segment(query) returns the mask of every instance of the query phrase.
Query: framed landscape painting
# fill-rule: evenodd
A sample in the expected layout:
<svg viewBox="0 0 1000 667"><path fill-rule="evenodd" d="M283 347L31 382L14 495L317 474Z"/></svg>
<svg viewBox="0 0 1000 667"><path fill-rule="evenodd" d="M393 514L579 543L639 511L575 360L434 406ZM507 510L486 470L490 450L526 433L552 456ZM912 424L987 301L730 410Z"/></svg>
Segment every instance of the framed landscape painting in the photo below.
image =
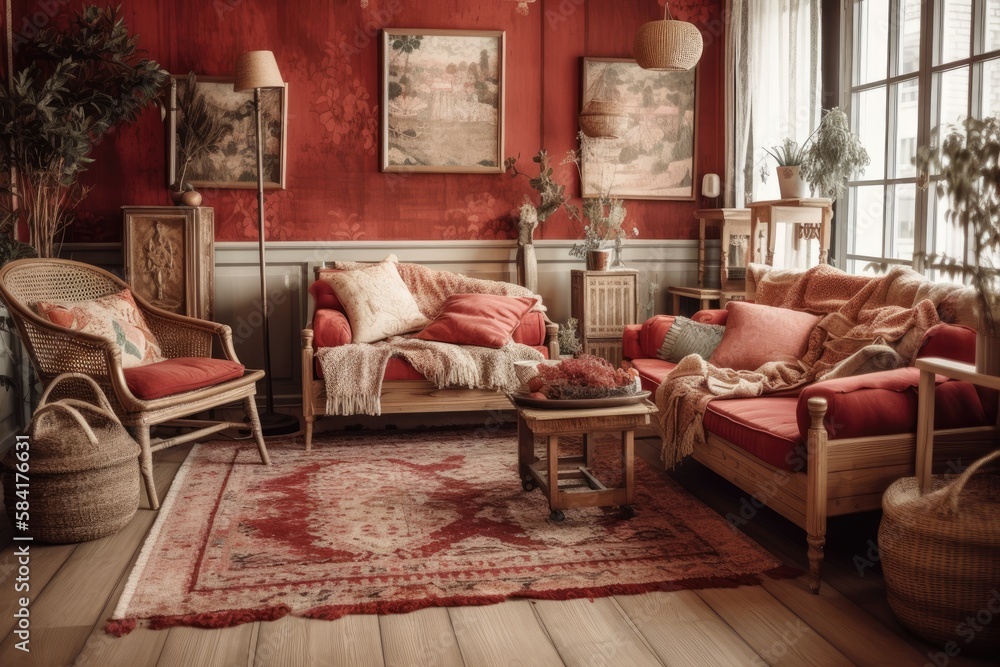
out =
<svg viewBox="0 0 1000 667"><path fill-rule="evenodd" d="M196 188L234 188L257 189L256 123L252 108L253 91L233 92L233 78L211 77L197 77L194 94L203 95L208 112L222 125L222 134L212 149L198 153L188 166L184 180ZM261 89L262 123L264 134L264 188L269 189L285 189L285 180L288 84L282 89ZM182 166L178 152L178 134L185 122L182 103L190 93L187 75L175 75L171 81L168 163L168 186L175 184Z"/></svg>
<svg viewBox="0 0 1000 667"><path fill-rule="evenodd" d="M583 58L582 109L592 100L616 101L622 103L629 117L628 129L617 139L587 139L580 152L583 177L583 196L591 198L611 194L621 198L691 200L695 199L696 69L684 72L664 72L641 69L632 59Z"/></svg>
<svg viewBox="0 0 1000 667"><path fill-rule="evenodd" d="M388 172L499 173L503 172L504 120L505 33L501 31L477 31L384 29L382 45L381 133L381 170Z"/></svg>

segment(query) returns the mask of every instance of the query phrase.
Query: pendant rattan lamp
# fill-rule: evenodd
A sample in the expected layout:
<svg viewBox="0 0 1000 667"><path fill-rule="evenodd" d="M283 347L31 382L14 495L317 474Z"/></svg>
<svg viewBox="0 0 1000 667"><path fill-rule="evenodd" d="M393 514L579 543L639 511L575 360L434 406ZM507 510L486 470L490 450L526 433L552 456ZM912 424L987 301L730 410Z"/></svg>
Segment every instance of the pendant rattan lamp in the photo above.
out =
<svg viewBox="0 0 1000 667"><path fill-rule="evenodd" d="M633 47L633 56L642 69L661 71L687 71L694 67L700 59L703 49L703 39L699 29L689 22L674 20L669 9L669 0L664 3L664 19L646 23L637 32Z"/></svg>
<svg viewBox="0 0 1000 667"><path fill-rule="evenodd" d="M610 64L605 64L603 69L587 94L590 98L584 106L579 116L579 122L580 128L584 135L591 138L606 138L615 139L620 137L629 127L629 118L626 108L621 102L611 99L613 94L606 81Z"/></svg>
<svg viewBox="0 0 1000 667"><path fill-rule="evenodd" d="M261 90L268 88L284 88L284 82L272 51L250 51L242 54L237 61L234 85L234 92L254 90L253 108L256 125L258 220L260 270L260 300L262 312L262 328L264 351L266 410L259 415L264 435L280 435L298 431L298 420L292 416L275 412L274 406L269 335L269 307L266 281L264 173L264 148L265 138L263 132L261 106Z"/></svg>

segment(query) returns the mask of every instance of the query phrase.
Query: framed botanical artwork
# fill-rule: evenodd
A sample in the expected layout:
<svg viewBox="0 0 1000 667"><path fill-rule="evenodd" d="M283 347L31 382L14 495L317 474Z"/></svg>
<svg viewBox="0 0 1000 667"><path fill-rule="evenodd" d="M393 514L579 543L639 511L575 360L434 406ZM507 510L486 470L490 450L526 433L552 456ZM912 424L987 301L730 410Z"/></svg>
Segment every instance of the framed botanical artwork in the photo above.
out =
<svg viewBox="0 0 1000 667"><path fill-rule="evenodd" d="M619 138L586 140L581 151L581 166L583 178L583 196L592 198L610 194L620 198L690 200L695 199L696 111L696 74L694 69L684 72L664 72L641 69L634 60L599 58L583 58L582 109L592 100L616 101L623 105L629 117L628 128Z"/></svg>
<svg viewBox="0 0 1000 667"><path fill-rule="evenodd" d="M381 131L381 170L387 172L481 173L503 173L504 127L505 32L499 31L384 29L382 44Z"/></svg>
<svg viewBox="0 0 1000 667"><path fill-rule="evenodd" d="M188 75L176 75L171 78L168 162L168 186L175 184L183 170L184 181L197 188L236 188L257 189L256 123L252 108L253 91L234 92L232 78L212 77L198 77L192 94L202 96L205 105L199 110L209 115L220 125L220 135L209 150L203 150L194 155L185 168L179 148L187 120L184 114L190 100ZM286 165L287 102L288 84L283 89L261 89L262 126L264 131L264 188L269 189L284 189Z"/></svg>

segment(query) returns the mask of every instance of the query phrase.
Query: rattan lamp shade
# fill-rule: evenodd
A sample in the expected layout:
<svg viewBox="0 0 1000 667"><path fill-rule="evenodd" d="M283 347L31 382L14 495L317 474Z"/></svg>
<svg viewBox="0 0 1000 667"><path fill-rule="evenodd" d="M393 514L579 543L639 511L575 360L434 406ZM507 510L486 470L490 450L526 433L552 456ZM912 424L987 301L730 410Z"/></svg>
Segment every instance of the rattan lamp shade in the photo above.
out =
<svg viewBox="0 0 1000 667"><path fill-rule="evenodd" d="M673 20L659 20L646 23L637 32L633 47L633 56L642 69L662 71L687 71L696 65L702 55L703 47L703 39L699 29L689 22Z"/></svg>
<svg viewBox="0 0 1000 667"><path fill-rule="evenodd" d="M235 72L234 91L237 92L259 88L282 88L284 84L274 56L271 51L249 51L240 55L236 65Z"/></svg>
<svg viewBox="0 0 1000 667"><path fill-rule="evenodd" d="M628 129L629 118L622 103L612 101L595 99L588 102L579 116L580 129L587 136L593 138L618 138Z"/></svg>

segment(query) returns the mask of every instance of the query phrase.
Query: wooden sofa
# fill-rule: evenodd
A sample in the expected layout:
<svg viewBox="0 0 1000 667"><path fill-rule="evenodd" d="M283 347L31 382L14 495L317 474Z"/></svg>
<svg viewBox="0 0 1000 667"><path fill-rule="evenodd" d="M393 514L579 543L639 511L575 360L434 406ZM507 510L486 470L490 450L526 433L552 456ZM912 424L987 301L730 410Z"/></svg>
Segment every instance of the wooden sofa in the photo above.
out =
<svg viewBox="0 0 1000 667"><path fill-rule="evenodd" d="M511 410L512 406L504 394L496 391L462 388L439 388L431 382L423 379L387 379L383 382L381 397L381 414L469 412L474 411ZM325 408L327 400L325 383L319 372L315 355L318 349L316 327L322 325L324 305L323 298L314 288L322 285L319 280L322 271L330 269L316 268L317 283L310 290L314 298L314 309L310 320L311 326L302 330L302 387L306 448L310 450L315 419L326 415ZM544 347L548 358L559 357L558 326L541 313L544 323L544 339L529 342L537 347Z"/></svg>
<svg viewBox="0 0 1000 667"><path fill-rule="evenodd" d="M752 496L737 514L726 517L737 527L749 521L760 506L769 507L806 531L811 590L818 593L828 517L881 509L883 491L895 480L915 474L918 369L906 368L816 383L806 387L795 396L746 398L711 402L705 421L706 443L695 448L693 458ZM997 392L980 390L967 383L939 379L935 393L937 400L934 462L935 472L955 472L997 446ZM714 408L737 413L742 406L744 414L757 413L743 427L775 430L782 411L795 411L785 419L786 430L800 438L788 466L761 459L761 452L749 452L745 442L726 434L708 418ZM674 365L655 356L674 317L657 315L641 325L629 326L624 333L625 364L639 371L645 389L655 391ZM940 326L928 331L918 357L948 357L971 364L975 354L974 333L964 327ZM692 319L725 325L726 310L697 312ZM863 425L852 424L852 414L864 412L874 428L867 434ZM787 421L794 417L798 428Z"/></svg>

